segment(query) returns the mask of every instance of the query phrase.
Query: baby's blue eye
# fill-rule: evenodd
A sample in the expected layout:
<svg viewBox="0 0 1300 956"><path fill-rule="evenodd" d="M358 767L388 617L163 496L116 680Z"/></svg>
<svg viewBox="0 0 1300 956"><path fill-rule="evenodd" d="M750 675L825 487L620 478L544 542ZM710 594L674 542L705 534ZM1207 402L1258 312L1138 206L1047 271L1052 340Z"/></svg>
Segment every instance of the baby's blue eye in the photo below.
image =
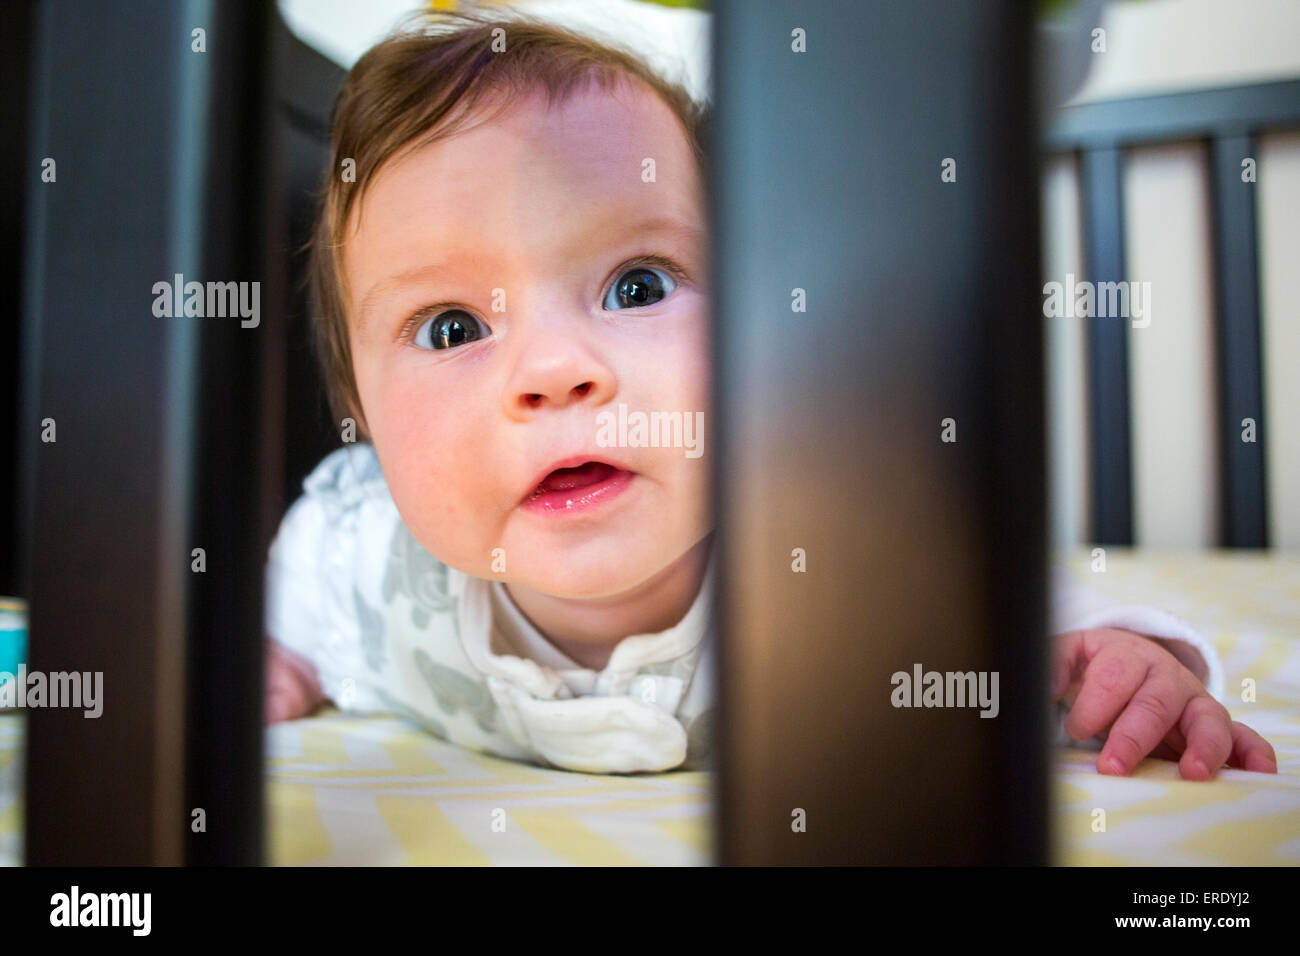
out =
<svg viewBox="0 0 1300 956"><path fill-rule="evenodd" d="M603 307L608 310L619 310L625 308L634 308L653 304L661 300L676 288L676 281L665 272L644 266L639 266L623 273L610 289Z"/></svg>
<svg viewBox="0 0 1300 956"><path fill-rule="evenodd" d="M437 350L448 349L468 343L491 334L491 330L477 318L462 310L450 310L433 317L419 327L414 337L415 343L419 347Z"/></svg>

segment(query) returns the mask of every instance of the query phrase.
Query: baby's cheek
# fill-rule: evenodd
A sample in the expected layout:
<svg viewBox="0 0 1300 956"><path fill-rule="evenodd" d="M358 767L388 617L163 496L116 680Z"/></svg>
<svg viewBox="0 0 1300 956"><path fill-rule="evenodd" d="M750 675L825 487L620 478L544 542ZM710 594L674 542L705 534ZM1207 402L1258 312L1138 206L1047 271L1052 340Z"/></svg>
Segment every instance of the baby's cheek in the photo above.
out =
<svg viewBox="0 0 1300 956"><path fill-rule="evenodd" d="M441 561L470 572L490 549L483 543L484 528L470 488L465 487L456 474L446 469L444 463L420 459L409 460L399 468L399 475L388 482L399 513L407 527L424 548Z"/></svg>
<svg viewBox="0 0 1300 956"><path fill-rule="evenodd" d="M711 391L711 341L708 326L709 317L705 301L702 297L691 311L688 326L691 333L681 338L682 352L678 357L677 367L683 371L682 391L691 404L693 410L707 411L707 405Z"/></svg>
<svg viewBox="0 0 1300 956"><path fill-rule="evenodd" d="M395 406L388 406L373 430L375 444L393 499L405 524L426 550L443 561L460 567L484 550L481 496L483 492L481 452L472 430L465 430L465 420L454 408L421 395L400 401L400 392L389 392L390 397L399 399ZM391 411L392 407L405 409L400 415Z"/></svg>

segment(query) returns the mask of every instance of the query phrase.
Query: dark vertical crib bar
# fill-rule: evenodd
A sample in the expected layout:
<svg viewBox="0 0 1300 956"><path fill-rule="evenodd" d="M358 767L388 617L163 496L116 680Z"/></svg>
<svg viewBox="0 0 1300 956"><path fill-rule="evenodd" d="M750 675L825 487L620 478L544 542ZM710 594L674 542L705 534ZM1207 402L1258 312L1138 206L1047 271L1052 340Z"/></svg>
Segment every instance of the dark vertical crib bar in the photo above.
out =
<svg viewBox="0 0 1300 956"><path fill-rule="evenodd" d="M1219 136L1212 141L1211 164L1215 282L1217 367L1220 385L1221 499L1222 545L1229 547L1263 548L1268 546L1266 470L1266 438L1258 281L1255 182L1243 180L1243 160L1256 160L1255 139L1249 134ZM1246 419L1253 420L1253 441L1245 441Z"/></svg>
<svg viewBox="0 0 1300 956"><path fill-rule="evenodd" d="M188 113L205 106L200 134L203 189L195 199L200 222L179 224L198 245L204 273L217 279L260 281L260 315L256 326L245 327L245 318L205 317L198 326L199 367L195 374L193 458L192 546L206 548L207 570L191 575L188 611L185 792L186 862L192 865L258 864L263 859L262 598L263 559L268 535L277 522L283 455L284 273L286 201L282 187L284 160L273 136L273 29L278 20L273 6L254 0L191 0L185 10L190 26L205 25L209 36L207 75L192 77L183 102ZM201 808L206 826L194 826Z"/></svg>
<svg viewBox="0 0 1300 956"><path fill-rule="evenodd" d="M267 8L252 2L47 2L38 5L33 54L33 116L24 184L28 194L24 276L24 391L21 411L24 568L29 587L32 671L102 674L102 714L87 718L84 709L37 707L27 711L25 862L36 865L253 863L261 857L261 473L275 477L276 411L267 398L266 337L273 333L279 283L266 265L268 178L263 122ZM157 287L179 275L188 283L260 283L260 326L245 328L243 315L161 315ZM56 161L57 180L39 178L46 157Z"/></svg>
<svg viewBox="0 0 1300 956"><path fill-rule="evenodd" d="M28 467L30 644L29 669L45 671L102 673L102 714L93 719L71 709L28 709L25 861L32 866L180 863L183 859L184 598L188 568L183 471L190 457L184 430L168 423L190 412L189 386L168 371L195 354L191 328L150 318L151 287L175 267L193 273L198 258L174 254L180 199L173 192L181 149L174 131L181 54L161 55L168 43L182 43L180 8L122 4L84 5L53 0L38 6L35 60L35 104L27 182L29 201L26 255L24 461ZM54 161L55 182L29 184L46 156Z"/></svg>
<svg viewBox="0 0 1300 956"><path fill-rule="evenodd" d="M1037 210L1039 170L1031 77L1032 16L1020 2L847 4L823 0L780 5L729 0L715 5L716 145L709 188L714 225L715 494L721 548L719 758L715 843L722 864L1041 864L1047 861L1046 668L1042 332ZM1001 675L1003 707L995 720L954 708L916 709L891 694L919 668Z"/></svg>
<svg viewBox="0 0 1300 956"><path fill-rule="evenodd" d="M29 90L34 4L26 0L5 7L5 28L0 31L0 88L7 92L0 100L0 129L6 132L0 139L0 180L11 186L0 193L0 313L9 319L0 326L0 448L12 450L0 460L0 520L16 532L7 539L16 543L22 519L18 510L19 486L17 450L22 432L18 415L21 375L20 323L14 318L22 313L21 281L25 186L28 181L27 125L30 108ZM27 594L27 583L20 579L18 546L0 546L0 594L17 596Z"/></svg>
<svg viewBox="0 0 1300 956"><path fill-rule="evenodd" d="M1088 395L1091 444L1090 466L1093 543L1124 546L1133 544L1131 441L1127 346L1128 320L1121 317L1085 318L1088 365ZM1096 283L1126 280L1123 228L1122 150L1117 144L1083 150L1081 162L1086 280Z"/></svg>

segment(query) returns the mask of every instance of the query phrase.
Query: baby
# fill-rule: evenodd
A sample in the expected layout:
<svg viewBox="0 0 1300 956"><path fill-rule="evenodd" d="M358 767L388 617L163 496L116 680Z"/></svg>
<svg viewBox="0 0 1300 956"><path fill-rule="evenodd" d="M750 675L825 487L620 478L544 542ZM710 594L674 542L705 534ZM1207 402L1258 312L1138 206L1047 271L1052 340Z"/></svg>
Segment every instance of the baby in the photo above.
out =
<svg viewBox="0 0 1300 956"><path fill-rule="evenodd" d="M606 447L599 422L610 410L707 411L710 381L707 237L703 172L704 110L631 54L520 15L430 14L368 52L353 69L335 107L330 180L311 253L319 351L345 443L312 471L271 547L267 575L268 718L272 723L309 714L327 697L349 711L401 714L446 740L506 757L587 772L631 772L708 767L714 655L708 459L667 447ZM1179 760L1183 777L1205 781L1222 765L1276 773L1272 747L1223 708L1221 665L1211 645L1182 621L1154 609L1106 606L1059 576L1054 588L1054 693L1072 740L1106 737L1097 765L1101 773L1129 774L1148 753Z"/></svg>

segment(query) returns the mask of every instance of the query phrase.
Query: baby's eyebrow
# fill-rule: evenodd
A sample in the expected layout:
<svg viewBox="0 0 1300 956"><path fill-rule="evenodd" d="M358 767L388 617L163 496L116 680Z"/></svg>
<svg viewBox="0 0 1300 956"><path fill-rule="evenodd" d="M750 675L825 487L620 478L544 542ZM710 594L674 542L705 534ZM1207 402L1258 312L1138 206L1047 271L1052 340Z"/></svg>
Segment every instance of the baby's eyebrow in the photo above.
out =
<svg viewBox="0 0 1300 956"><path fill-rule="evenodd" d="M358 308L358 331L364 331L367 320L376 304L392 291L406 284L424 280L435 279L445 271L446 263L439 263L419 267L386 277L372 285L360 302Z"/></svg>
<svg viewBox="0 0 1300 956"><path fill-rule="evenodd" d="M671 215L659 214L640 219L629 218L626 214L614 216L603 223L603 231L592 233L602 238L608 233L626 233L638 236L651 235L661 235L689 243L701 243L704 238L704 230L699 226Z"/></svg>
<svg viewBox="0 0 1300 956"><path fill-rule="evenodd" d="M588 237L606 238L614 232L639 236L662 235L690 244L703 243L704 231L700 226L673 216L661 214L638 219L621 214L604 219L599 228L587 233ZM358 305L358 331L363 331L370 315L380 300L393 291L408 283L435 280L449 270L447 261L421 266L383 278L370 287Z"/></svg>

